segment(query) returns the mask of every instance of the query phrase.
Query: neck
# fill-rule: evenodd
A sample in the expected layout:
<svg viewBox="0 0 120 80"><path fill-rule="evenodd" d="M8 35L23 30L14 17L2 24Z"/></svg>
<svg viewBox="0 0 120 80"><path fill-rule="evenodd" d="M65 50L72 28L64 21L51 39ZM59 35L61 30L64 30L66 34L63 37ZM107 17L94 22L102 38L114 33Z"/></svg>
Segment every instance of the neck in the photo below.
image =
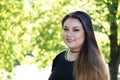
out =
<svg viewBox="0 0 120 80"><path fill-rule="evenodd" d="M81 51L77 51L69 50L70 53L79 53Z"/></svg>
<svg viewBox="0 0 120 80"><path fill-rule="evenodd" d="M71 52L71 50L68 50L68 51L65 56L66 60L71 61L76 61L77 57L78 57L79 51Z"/></svg>

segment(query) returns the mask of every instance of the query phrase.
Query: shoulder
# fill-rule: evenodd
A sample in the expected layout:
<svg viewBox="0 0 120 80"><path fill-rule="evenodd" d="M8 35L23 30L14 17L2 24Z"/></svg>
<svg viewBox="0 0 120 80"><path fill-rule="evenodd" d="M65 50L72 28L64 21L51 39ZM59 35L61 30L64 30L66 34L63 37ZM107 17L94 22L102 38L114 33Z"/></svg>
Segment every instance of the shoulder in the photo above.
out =
<svg viewBox="0 0 120 80"><path fill-rule="evenodd" d="M63 55L64 55L67 50L65 50L60 52L59 52L54 59L59 57Z"/></svg>
<svg viewBox="0 0 120 80"><path fill-rule="evenodd" d="M65 51L62 51L56 55L57 56L53 59L52 68L52 72L54 68L58 62L60 58L64 56L64 55L67 50L63 50Z"/></svg>
<svg viewBox="0 0 120 80"><path fill-rule="evenodd" d="M55 57L53 60L53 63L57 63L58 61L59 60L63 58L67 50L66 50L59 52Z"/></svg>

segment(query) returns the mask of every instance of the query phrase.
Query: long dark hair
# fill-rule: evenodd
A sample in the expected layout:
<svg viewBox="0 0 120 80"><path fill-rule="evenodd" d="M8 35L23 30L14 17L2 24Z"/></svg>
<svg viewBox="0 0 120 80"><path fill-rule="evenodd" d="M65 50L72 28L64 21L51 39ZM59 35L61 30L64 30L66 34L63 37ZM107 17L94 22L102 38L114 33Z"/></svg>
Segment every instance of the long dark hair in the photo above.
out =
<svg viewBox="0 0 120 80"><path fill-rule="evenodd" d="M85 38L84 43L83 43L78 57L74 64L74 68L73 72L75 76L75 79L78 80L108 80L109 75L104 62L101 56L98 46L96 41L94 32L91 19L89 15L87 13L80 11L74 11L76 12L72 12L66 15L65 16L62 20L62 27L64 23L68 18L73 18L78 19L81 23L85 32Z"/></svg>

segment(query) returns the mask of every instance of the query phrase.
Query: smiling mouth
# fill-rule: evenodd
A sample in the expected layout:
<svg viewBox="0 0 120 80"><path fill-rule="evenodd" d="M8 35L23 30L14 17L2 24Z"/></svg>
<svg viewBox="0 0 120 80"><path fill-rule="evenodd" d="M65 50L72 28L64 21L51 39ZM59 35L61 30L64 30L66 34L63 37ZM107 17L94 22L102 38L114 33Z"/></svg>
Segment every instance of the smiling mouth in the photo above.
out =
<svg viewBox="0 0 120 80"><path fill-rule="evenodd" d="M67 42L74 42L76 40L70 39L66 39Z"/></svg>

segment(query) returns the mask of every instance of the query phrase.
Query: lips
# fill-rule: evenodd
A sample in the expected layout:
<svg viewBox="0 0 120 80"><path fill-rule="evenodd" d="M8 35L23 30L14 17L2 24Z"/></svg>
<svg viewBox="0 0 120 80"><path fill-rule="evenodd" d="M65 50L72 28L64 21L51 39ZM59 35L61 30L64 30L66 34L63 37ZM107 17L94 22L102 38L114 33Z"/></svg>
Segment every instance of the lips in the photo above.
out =
<svg viewBox="0 0 120 80"><path fill-rule="evenodd" d="M66 39L66 41L70 43L76 41L73 39Z"/></svg>

